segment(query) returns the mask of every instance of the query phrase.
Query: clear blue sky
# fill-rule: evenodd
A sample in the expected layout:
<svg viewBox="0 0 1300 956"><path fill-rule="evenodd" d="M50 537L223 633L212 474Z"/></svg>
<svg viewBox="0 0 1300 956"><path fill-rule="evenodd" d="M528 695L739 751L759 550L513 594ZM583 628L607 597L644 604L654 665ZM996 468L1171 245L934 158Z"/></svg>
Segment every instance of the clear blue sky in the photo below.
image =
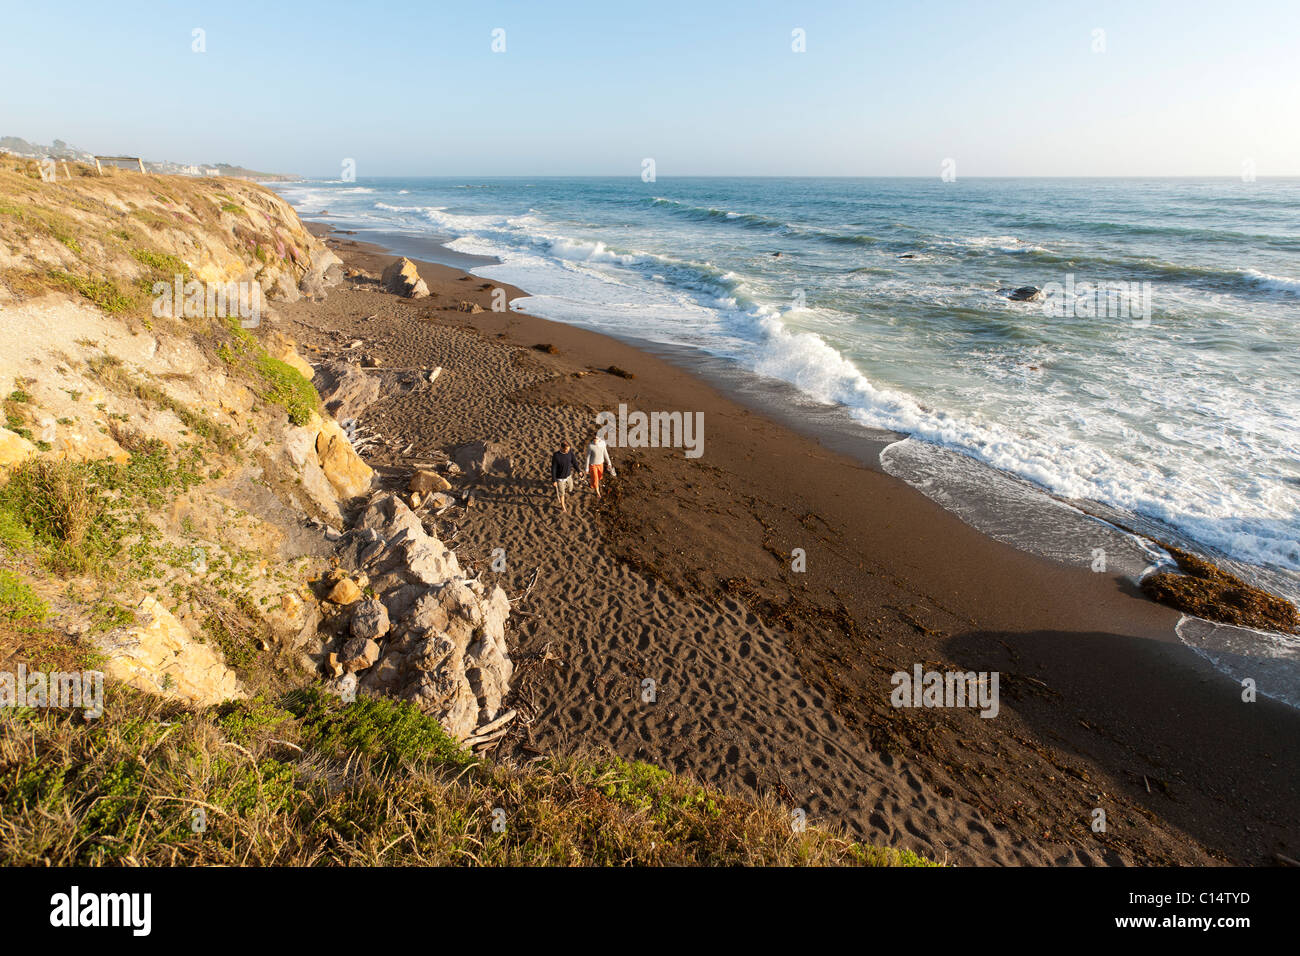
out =
<svg viewBox="0 0 1300 956"><path fill-rule="evenodd" d="M1300 0L1196 0L927 2L712 2L704 0L406 3L309 2L71 2L6 4L0 47L0 133L46 143L57 137L88 150L191 162L226 162L311 176L338 176L342 159L355 158L358 175L639 174L642 158L655 158L658 175L937 175L944 158L954 158L958 175L1238 175L1249 158L1260 175L1300 175ZM790 49L795 28L806 30L806 53ZM195 28L205 30L206 53L191 52ZM506 52L490 50L495 28L505 29ZM1105 52L1094 52L1097 29L1104 30Z"/></svg>

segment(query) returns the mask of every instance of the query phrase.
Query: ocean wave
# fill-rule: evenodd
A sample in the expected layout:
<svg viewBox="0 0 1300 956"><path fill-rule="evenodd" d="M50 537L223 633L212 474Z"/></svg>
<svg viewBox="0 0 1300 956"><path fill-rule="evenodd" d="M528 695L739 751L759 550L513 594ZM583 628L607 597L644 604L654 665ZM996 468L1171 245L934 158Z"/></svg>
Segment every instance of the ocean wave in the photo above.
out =
<svg viewBox="0 0 1300 956"><path fill-rule="evenodd" d="M1270 290L1284 292L1300 296L1300 279L1289 278L1271 275L1252 269L1245 269L1240 272L1251 282Z"/></svg>
<svg viewBox="0 0 1300 956"><path fill-rule="evenodd" d="M1077 278L1100 282L1116 280L1129 281L1152 280L1178 281L1218 290L1249 294L1261 291L1300 294L1300 279L1271 275L1257 269L1183 264L1147 257L1129 257L1054 250L1009 236L933 240L929 245L933 250L968 251L980 256L997 254L1021 256L1044 265L1066 266Z"/></svg>
<svg viewBox="0 0 1300 956"><path fill-rule="evenodd" d="M524 250L553 258L561 267L576 264L618 267L633 270L644 278L665 283L703 297L703 303L712 308L761 314L776 310L764 302L745 283L742 276L709 263L677 258L643 250L614 248L602 241L581 239L544 231L536 216L530 215L485 221L479 217L471 224L466 217L431 208L425 215L440 228L462 234L448 246L456 251L507 258L513 253ZM474 234L465 235L468 226Z"/></svg>
<svg viewBox="0 0 1300 956"><path fill-rule="evenodd" d="M1160 225L1094 220L1071 219L1069 227L1072 232L1112 236L1175 238L1204 243L1239 243L1243 242L1262 243L1290 250L1300 249L1300 241L1294 237L1267 233L1250 233L1233 230L1211 229L1202 226ZM1017 228L1034 229L1058 229L1062 226L1059 221L1023 216L1011 216L1006 219ZM1202 213L1190 218L1203 219Z"/></svg>
<svg viewBox="0 0 1300 956"><path fill-rule="evenodd" d="M380 202L376 202L372 207L380 210L406 213L404 212L424 213L435 211L442 211L446 207L436 206L401 206Z"/></svg>
<svg viewBox="0 0 1300 956"><path fill-rule="evenodd" d="M677 215L696 221L725 223L749 228L768 229L779 235L797 239L819 240L834 244L868 246L877 244L880 240L872 235L838 232L832 230L801 226L783 220L754 213L743 213L712 207L694 205L663 197L654 197L646 202L653 206L664 208Z"/></svg>

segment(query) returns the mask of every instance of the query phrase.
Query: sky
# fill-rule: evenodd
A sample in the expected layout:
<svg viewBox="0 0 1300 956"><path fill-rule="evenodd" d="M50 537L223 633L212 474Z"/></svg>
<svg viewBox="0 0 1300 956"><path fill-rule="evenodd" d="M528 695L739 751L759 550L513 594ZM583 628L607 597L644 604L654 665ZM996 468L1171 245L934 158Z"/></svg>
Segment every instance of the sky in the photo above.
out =
<svg viewBox="0 0 1300 956"><path fill-rule="evenodd" d="M939 176L947 160L959 176L1240 176L1247 162L1259 176L1300 175L1300 0L1195 0L923 2L712 2L708 0L368 3L280 1L152 2L7 3L0 35L0 133L46 144L57 138L92 152L201 163L225 162L273 172L337 178L349 158L359 176L640 175L644 159L654 159L657 175Z"/></svg>

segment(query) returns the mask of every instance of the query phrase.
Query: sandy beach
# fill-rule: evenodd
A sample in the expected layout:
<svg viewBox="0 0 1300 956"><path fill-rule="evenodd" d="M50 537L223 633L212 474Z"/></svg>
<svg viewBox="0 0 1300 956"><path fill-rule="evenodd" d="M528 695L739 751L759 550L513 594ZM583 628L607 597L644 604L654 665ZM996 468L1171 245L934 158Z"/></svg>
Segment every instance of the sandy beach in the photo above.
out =
<svg viewBox="0 0 1300 956"><path fill-rule="evenodd" d="M417 263L432 295L413 301L382 292L376 278L395 255L337 233L327 240L354 273L327 300L284 306L283 329L304 345L312 363L361 360L382 371L444 369L431 389L385 393L359 415L363 429L383 437L366 459L396 489L430 453L480 439L507 446L514 472L480 480L472 510L453 509L439 519L439 533L476 570L511 594L518 623L513 705L525 716L501 751L523 761L539 753L603 748L653 762L730 791L772 793L818 822L842 826L859 837L957 864L1193 865L1265 864L1300 855L1300 832L1293 814L1300 777L1300 712L1265 698L1245 705L1238 686L1177 641L1178 612L1151 602L1118 576L1058 565L988 539L877 466L878 442L827 441L817 414L773 417L666 355L520 312L491 310L495 288L512 300L526 293L442 265ZM600 500L583 488L567 517L555 506L546 468L560 440L583 444L598 412L634 409L703 413L703 455L688 458L681 448L610 448L617 474ZM970 708L899 708L891 705L891 674L926 670L999 673L1001 706L991 719ZM494 549L504 549L505 571L492 570ZM1099 808L1105 813L1105 832L1092 828Z"/></svg>

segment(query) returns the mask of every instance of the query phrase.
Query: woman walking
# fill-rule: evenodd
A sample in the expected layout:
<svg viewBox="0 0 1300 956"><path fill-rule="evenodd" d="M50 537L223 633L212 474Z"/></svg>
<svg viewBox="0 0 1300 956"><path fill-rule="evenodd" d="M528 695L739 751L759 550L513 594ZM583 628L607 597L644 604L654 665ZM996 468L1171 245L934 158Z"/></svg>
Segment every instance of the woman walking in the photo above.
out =
<svg viewBox="0 0 1300 956"><path fill-rule="evenodd" d="M594 431L589 434L589 442L587 449L586 466L589 486L595 490L597 497L601 498L600 483L606 467L612 477L617 475L610 459L605 439Z"/></svg>

